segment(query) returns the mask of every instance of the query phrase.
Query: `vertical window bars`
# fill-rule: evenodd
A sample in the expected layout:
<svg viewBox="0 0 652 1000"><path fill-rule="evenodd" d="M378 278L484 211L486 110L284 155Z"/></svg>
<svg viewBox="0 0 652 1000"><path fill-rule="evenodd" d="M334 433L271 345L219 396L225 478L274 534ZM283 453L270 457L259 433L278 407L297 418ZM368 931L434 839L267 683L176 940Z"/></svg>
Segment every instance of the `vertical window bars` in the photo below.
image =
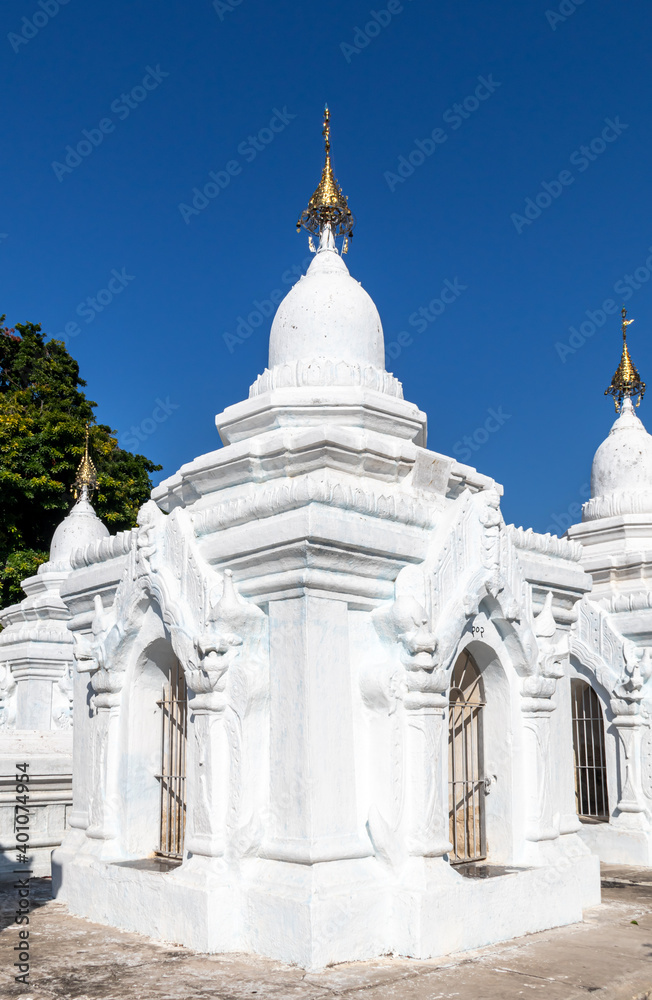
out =
<svg viewBox="0 0 652 1000"><path fill-rule="evenodd" d="M161 743L161 773L157 776L160 782L160 840L157 855L173 860L182 860L183 846L185 827L186 797L187 690L184 674L179 662L175 661L168 683L163 685L162 699L157 703L161 709L162 730Z"/></svg>
<svg viewBox="0 0 652 1000"><path fill-rule="evenodd" d="M575 788L577 812L580 819L608 822L609 816L604 728L602 711L597 694L588 683L581 681L573 681L571 687L572 707L573 743L575 766Z"/></svg>
<svg viewBox="0 0 652 1000"><path fill-rule="evenodd" d="M484 704L480 675L471 655L465 652L458 659L453 672L449 702L449 836L454 848L449 854L451 865L481 860L486 857L485 804L486 784L483 773L482 711Z"/></svg>

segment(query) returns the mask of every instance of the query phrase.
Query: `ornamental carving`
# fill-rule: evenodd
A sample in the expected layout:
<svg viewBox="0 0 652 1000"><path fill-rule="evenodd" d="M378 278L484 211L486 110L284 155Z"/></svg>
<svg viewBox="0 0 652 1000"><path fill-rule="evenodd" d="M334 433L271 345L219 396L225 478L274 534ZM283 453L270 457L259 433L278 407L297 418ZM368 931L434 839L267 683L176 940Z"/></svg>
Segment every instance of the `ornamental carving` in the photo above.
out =
<svg viewBox="0 0 652 1000"><path fill-rule="evenodd" d="M380 609L373 613L373 621L377 632L382 639L390 643L398 643L400 651L400 660L405 668L406 700L407 707L418 707L421 701L427 701L427 694L441 694L446 691L448 682L445 672L437 667L436 654L438 642L432 631L426 611L416 599L410 596L399 597L387 608Z"/></svg>
<svg viewBox="0 0 652 1000"><path fill-rule="evenodd" d="M14 728L16 719L16 682L13 676L9 663L0 664L0 730Z"/></svg>
<svg viewBox="0 0 652 1000"><path fill-rule="evenodd" d="M127 564L110 610L104 611L100 595L95 596L95 609L90 636L76 636L75 656L78 672L91 672L91 685L97 696L105 696L95 705L111 707L122 686L129 650L138 640L144 614L152 600L159 609L176 655L183 667L189 688L196 696L193 706L198 710L206 701L218 709L224 694L226 672L240 654L245 638L257 645L264 631L265 615L258 607L246 601L237 593L229 569L222 579L200 556L190 520L184 509L178 509L166 517L151 500L138 513L138 528L131 532ZM217 590L221 595L213 600Z"/></svg>

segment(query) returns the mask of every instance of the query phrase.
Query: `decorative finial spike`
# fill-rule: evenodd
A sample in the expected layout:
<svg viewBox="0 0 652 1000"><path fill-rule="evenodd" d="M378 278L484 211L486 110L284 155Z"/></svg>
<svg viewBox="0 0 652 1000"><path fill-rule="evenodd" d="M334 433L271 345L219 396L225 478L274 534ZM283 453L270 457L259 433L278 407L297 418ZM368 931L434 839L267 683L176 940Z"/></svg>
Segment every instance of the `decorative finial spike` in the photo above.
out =
<svg viewBox="0 0 652 1000"><path fill-rule="evenodd" d="M78 499L90 501L91 496L97 485L97 473L94 465L89 453L89 436L90 424L86 423L85 448L85 452L77 471L74 487L74 496L76 500Z"/></svg>
<svg viewBox="0 0 652 1000"><path fill-rule="evenodd" d="M633 323L633 319L627 320L627 309L623 306L621 311L622 321L622 331L623 345L620 363L605 394L613 396L616 413L620 413L624 399L638 396L636 407L640 404L645 392L646 384L641 381L638 371L633 363L629 354L627 342L627 327Z"/></svg>
<svg viewBox="0 0 652 1000"><path fill-rule="evenodd" d="M328 228L334 237L340 236L352 239L355 220L348 207L348 203L333 173L330 156L331 145L330 138L330 110L325 105L322 134L325 142L325 162L320 183L311 198L308 206L300 216L297 223L297 233L303 227L308 233L320 236Z"/></svg>

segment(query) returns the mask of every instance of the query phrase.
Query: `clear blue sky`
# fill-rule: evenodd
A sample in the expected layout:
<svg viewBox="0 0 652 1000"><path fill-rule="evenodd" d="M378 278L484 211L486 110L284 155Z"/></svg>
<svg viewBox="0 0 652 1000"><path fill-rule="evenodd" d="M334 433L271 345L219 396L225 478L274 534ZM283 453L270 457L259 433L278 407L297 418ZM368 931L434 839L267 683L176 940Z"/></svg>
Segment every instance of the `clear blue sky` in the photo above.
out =
<svg viewBox="0 0 652 1000"><path fill-rule="evenodd" d="M123 447L135 446L171 474L184 462L219 446L213 415L247 395L248 386L265 367L269 318L230 351L224 336L281 289L308 254L305 235L296 236L295 222L318 181L322 164L321 112L325 100L331 108L334 168L358 221L348 265L379 306L387 343L397 342L387 366L404 382L405 395L429 414L429 447L466 460L505 485L505 519L544 531L584 497L593 453L614 420L613 405L602 395L620 358L619 315L600 316L603 301L629 299L631 353L643 377L652 383L652 296L651 127L650 48L652 8L648 3L562 0L560 5L530 0L492 5L483 0L393 0L308 3L194 0L115 0L110 4L25 0L2 3L2 203L0 213L1 301L9 323L37 321L53 336L73 331L69 341L101 420L117 430ZM224 186L193 215L179 209L210 181ZM559 349L588 318L593 312L595 333L570 352ZM419 315L448 286L444 312ZM652 430L652 391L639 412Z"/></svg>

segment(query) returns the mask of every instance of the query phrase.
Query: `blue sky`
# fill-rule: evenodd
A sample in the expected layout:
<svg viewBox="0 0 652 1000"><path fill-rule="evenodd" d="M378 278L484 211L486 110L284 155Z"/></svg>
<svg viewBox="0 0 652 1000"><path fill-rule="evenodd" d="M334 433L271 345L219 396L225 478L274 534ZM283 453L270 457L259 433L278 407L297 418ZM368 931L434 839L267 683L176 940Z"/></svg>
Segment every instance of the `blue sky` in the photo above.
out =
<svg viewBox="0 0 652 1000"><path fill-rule="evenodd" d="M101 420L119 431L120 442L164 465L161 479L192 458L219 446L213 415L243 397L266 361L271 302L287 290L309 255L305 236L294 225L319 179L322 162L321 115L325 100L331 108L334 169L358 222L347 264L379 307L390 355L387 365L403 382L406 396L429 413L429 447L466 461L505 485L505 519L544 531L578 519L576 506L587 497L591 458L615 417L605 392L620 356L619 307L628 298L631 354L644 379L652 380L651 100L649 73L650 5L602 0L503 3L410 0L298 3L237 0L115 0L110 4L47 0L4 0L0 16L3 156L0 220L0 309L11 323L36 320L53 336L66 334ZM220 190L211 200L192 194L211 182Z"/></svg>

